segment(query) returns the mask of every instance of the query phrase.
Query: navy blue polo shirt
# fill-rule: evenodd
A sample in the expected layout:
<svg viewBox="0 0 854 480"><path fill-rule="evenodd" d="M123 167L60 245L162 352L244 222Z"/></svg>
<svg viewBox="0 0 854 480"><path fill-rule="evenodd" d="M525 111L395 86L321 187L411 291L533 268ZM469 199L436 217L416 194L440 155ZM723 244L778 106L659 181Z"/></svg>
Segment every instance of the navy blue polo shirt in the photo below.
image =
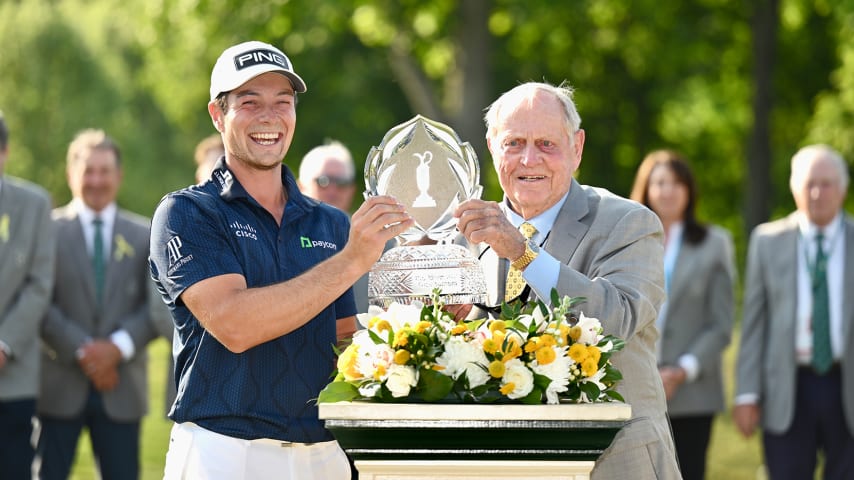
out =
<svg viewBox="0 0 854 480"><path fill-rule="evenodd" d="M350 289L305 325L292 332L238 354L232 353L203 328L179 297L185 289L201 280L225 274L241 274L251 289L292 279L341 250L348 239L349 221L346 213L301 195L291 171L283 165L282 181L289 198L280 224L246 192L221 159L208 182L169 194L162 199L152 219L150 262L152 276L171 311L177 334L173 347L178 388L176 403L168 416L177 423L193 422L211 431L242 439L270 438L296 442L319 442L333 439L318 418L316 399L321 389L329 382L335 359L332 346L336 341L336 319L356 314L353 293Z"/></svg>

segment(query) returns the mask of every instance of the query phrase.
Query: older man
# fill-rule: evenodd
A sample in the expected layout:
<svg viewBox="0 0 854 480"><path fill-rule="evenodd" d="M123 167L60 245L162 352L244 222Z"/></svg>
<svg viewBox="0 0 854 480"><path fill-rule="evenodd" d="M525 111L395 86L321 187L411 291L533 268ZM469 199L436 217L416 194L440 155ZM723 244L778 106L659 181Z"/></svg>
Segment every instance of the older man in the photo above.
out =
<svg viewBox="0 0 854 480"><path fill-rule="evenodd" d="M664 392L656 364L655 351L657 311L663 300L662 225L652 211L601 189L581 185L572 178L581 161L585 135L569 88L540 83L525 83L505 93L491 105L486 115L487 142L505 197L500 203L469 199L456 210L460 231L471 244L483 243L482 262L492 305L504 300L540 298L547 302L554 287L562 295L583 296L588 300L581 306L585 315L599 318L606 332L626 339L626 348L612 358L625 377L617 389L632 406L633 418L598 461L592 473L594 479L630 478L680 479L667 419Z"/></svg>
<svg viewBox="0 0 854 480"><path fill-rule="evenodd" d="M329 204L345 212L349 212L352 206L355 192L355 169L352 157L349 151L341 142L332 141L322 145L318 146L309 151L303 158L300 165L298 183L302 192L306 195Z"/></svg>
<svg viewBox="0 0 854 480"><path fill-rule="evenodd" d="M42 324L41 332L44 348L40 398L36 406L41 424L36 460L39 479L64 479L69 475L81 429L87 427L102 478L137 479L139 470L139 425L147 407L146 345L157 335L151 319L151 290L147 270L148 220L117 207L116 200L122 177L121 157L118 145L100 129L81 131L69 145L67 157L67 178L73 198L69 204L52 212L57 233L56 272L52 303Z"/></svg>
<svg viewBox="0 0 854 480"><path fill-rule="evenodd" d="M824 144L803 147L792 157L790 186L797 210L783 219L760 225L753 231L748 252L741 340L737 365L737 388L733 418L742 435L750 436L761 422L766 463L771 479L813 479L818 451L823 450L825 479L854 479L854 362L854 302L850 294L854 279L854 220L842 211L849 181L847 165L839 153Z"/></svg>

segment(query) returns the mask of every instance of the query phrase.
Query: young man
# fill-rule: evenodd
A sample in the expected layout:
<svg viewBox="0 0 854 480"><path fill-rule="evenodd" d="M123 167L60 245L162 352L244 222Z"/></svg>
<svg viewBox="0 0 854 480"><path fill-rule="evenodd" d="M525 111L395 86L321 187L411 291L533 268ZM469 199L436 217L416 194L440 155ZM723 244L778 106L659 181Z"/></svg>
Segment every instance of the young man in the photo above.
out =
<svg viewBox="0 0 854 480"><path fill-rule="evenodd" d="M289 60L278 48L254 40L225 49L213 68L208 109L216 129L222 134L226 155L213 171L212 181L169 194L158 207L152 223L150 270L171 310L176 327L178 396L170 417L176 422L167 456L165 478L261 478L273 471L285 478L350 478L347 457L319 421L315 399L328 380L335 363L332 344L355 331L355 308L351 286L379 257L386 242L414 223L394 199L382 196L368 199L349 221L346 213L301 195L292 172L281 163L292 141L296 122L296 96L307 88Z"/></svg>

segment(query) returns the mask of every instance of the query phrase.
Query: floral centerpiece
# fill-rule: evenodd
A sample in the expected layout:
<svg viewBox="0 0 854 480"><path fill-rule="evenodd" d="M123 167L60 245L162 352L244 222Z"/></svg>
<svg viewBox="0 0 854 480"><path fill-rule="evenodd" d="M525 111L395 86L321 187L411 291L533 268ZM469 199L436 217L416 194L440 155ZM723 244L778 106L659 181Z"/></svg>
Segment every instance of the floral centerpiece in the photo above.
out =
<svg viewBox="0 0 854 480"><path fill-rule="evenodd" d="M580 297L559 297L553 289L551 307L539 302L503 304L499 318L459 322L443 309L438 290L434 291L432 306L418 302L408 305L393 303L387 310L374 306L357 318L365 329L357 331L349 345L340 353L334 379L319 395L319 402L366 400L385 402L524 403L528 404L585 403L624 400L613 388L623 375L610 363L611 354L624 348L624 340L605 334L598 319L584 316L575 317L573 308L585 300Z"/></svg>

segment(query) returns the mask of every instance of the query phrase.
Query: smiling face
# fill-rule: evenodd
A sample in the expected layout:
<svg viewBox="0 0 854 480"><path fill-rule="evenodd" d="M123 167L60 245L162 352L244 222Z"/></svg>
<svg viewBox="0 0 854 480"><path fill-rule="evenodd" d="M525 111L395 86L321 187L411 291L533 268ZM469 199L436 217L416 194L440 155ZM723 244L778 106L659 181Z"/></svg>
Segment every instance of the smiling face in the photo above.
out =
<svg viewBox="0 0 854 480"><path fill-rule="evenodd" d="M532 89L507 98L503 101L494 124L490 126L490 134L487 141L500 182L513 210L527 219L537 216L556 204L569 191L573 175L580 163L584 140L584 130L568 132L566 115L563 106L554 93L539 89Z"/></svg>
<svg viewBox="0 0 854 480"><path fill-rule="evenodd" d="M68 166L67 171L68 184L73 196L82 200L86 206L97 212L101 211L116 199L122 176L116 155L112 150L105 148L87 148L80 151Z"/></svg>
<svg viewBox="0 0 854 480"><path fill-rule="evenodd" d="M279 167L292 141L296 120L294 90L289 80L281 74L272 72L260 75L246 82L226 95L227 110L223 112L215 100L209 104L209 112L216 127L222 133L228 161L230 167L240 169L269 170Z"/></svg>

